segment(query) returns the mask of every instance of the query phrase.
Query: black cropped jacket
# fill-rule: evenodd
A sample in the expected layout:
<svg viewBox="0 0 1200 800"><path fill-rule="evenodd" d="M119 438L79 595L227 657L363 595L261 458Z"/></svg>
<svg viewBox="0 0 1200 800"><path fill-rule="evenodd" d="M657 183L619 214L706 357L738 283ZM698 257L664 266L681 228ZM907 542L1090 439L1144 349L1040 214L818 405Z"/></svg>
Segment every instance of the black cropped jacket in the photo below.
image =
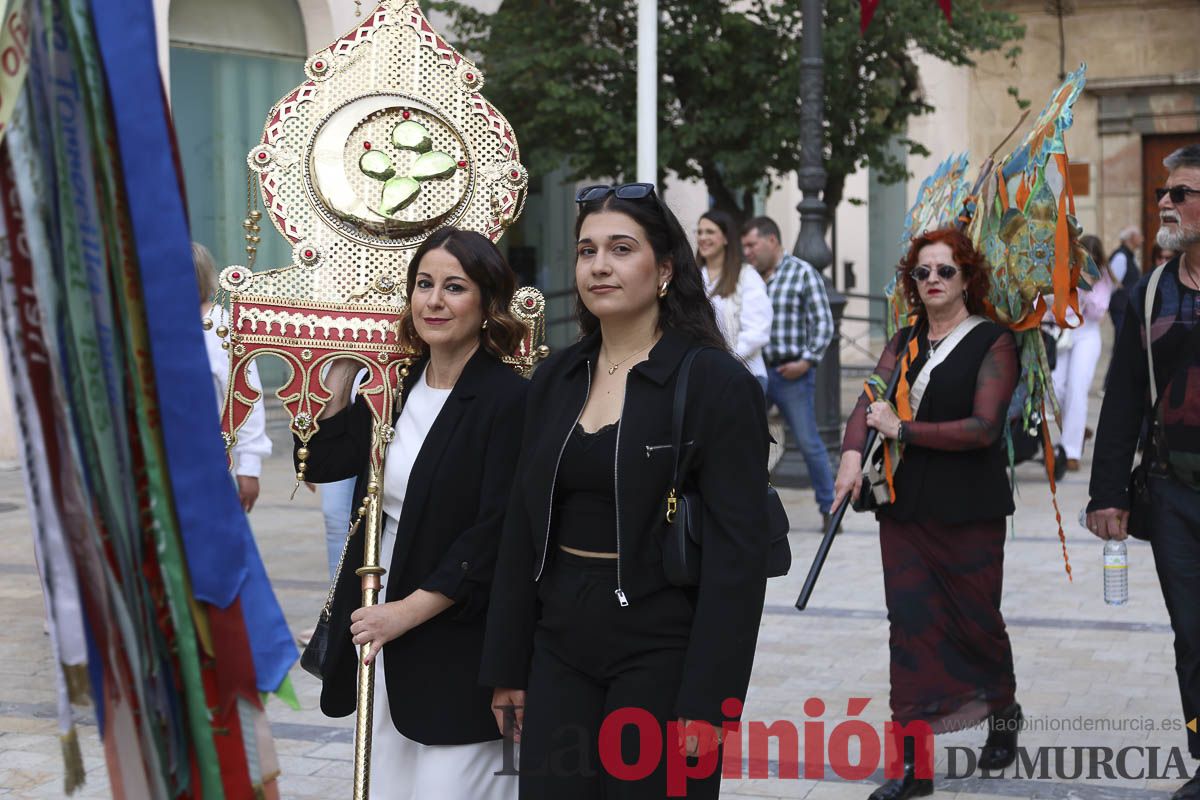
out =
<svg viewBox="0 0 1200 800"><path fill-rule="evenodd" d="M689 476L703 497L705 518L701 584L694 593L695 614L676 711L680 717L721 721L721 702L728 697L744 698L751 670L764 597L767 541L764 507L769 439L762 388L744 365L727 352L710 349L701 352L693 365L686 404L683 442L691 450ZM494 687L525 688L539 612L536 591L550 546L553 491L562 450L585 405L600 343L599 334L593 334L544 362L531 381L521 453L507 513L489 610L481 681ZM672 465L671 428L673 397L678 366L693 342L681 332L668 329L646 359L630 370L618 431L614 469L618 557L612 602L637 615L640 599L668 585L663 569L661 540Z"/></svg>

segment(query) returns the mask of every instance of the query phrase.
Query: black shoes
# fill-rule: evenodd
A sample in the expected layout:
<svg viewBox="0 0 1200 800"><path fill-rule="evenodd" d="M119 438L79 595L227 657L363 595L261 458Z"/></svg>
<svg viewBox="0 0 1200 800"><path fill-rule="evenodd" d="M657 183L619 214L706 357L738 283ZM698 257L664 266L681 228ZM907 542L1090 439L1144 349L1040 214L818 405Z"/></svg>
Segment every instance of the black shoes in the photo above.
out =
<svg viewBox="0 0 1200 800"><path fill-rule="evenodd" d="M870 795L868 800L903 800L914 797L925 797L933 794L934 790L932 779L915 779L913 763L905 763L904 778L888 780Z"/></svg>
<svg viewBox="0 0 1200 800"><path fill-rule="evenodd" d="M989 716L989 733L980 754L978 765L980 769L991 771L1003 770L1014 762L1017 754L1018 736L1023 720L1023 715L1019 704L1014 704Z"/></svg>
<svg viewBox="0 0 1200 800"><path fill-rule="evenodd" d="M1188 781L1182 786L1171 796L1171 800L1195 800L1200 797L1200 771L1198 771L1195 776Z"/></svg>
<svg viewBox="0 0 1200 800"><path fill-rule="evenodd" d="M913 797L924 797L933 794L934 788L932 779L919 779L915 777L915 741L910 738L903 738L903 778L893 779L887 781L870 795L868 800L906 800Z"/></svg>

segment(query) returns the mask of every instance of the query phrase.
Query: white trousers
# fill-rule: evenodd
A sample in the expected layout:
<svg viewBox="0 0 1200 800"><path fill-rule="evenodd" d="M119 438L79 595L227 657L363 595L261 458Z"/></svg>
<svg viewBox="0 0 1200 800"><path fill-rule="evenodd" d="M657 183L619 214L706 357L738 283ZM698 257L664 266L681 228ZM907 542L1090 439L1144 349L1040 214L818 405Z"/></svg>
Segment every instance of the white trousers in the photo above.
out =
<svg viewBox="0 0 1200 800"><path fill-rule="evenodd" d="M377 654L374 692L370 781L370 800L517 800L518 776L493 774L503 768L502 740L463 745L425 745L404 737L396 728L391 717L384 671L384 652ZM396 522L386 518L381 544L381 564L390 564L396 537Z"/></svg>
<svg viewBox="0 0 1200 800"><path fill-rule="evenodd" d="M1088 321L1071 332L1072 348L1058 354L1055 368L1052 375L1055 392L1062 409L1063 419L1062 444L1068 459L1081 459L1088 412L1089 393L1102 349L1100 325L1094 321Z"/></svg>

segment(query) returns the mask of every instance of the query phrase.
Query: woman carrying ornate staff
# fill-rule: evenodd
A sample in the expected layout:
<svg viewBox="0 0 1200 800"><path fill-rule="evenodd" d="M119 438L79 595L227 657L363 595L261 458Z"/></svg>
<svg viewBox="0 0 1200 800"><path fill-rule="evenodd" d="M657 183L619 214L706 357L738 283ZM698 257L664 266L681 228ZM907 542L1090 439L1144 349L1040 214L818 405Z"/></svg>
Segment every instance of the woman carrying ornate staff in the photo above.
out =
<svg viewBox="0 0 1200 800"><path fill-rule="evenodd" d="M543 363L532 379L521 459L506 522L489 617L482 680L496 688L497 725L504 726L503 709L515 709L516 734L521 738L521 798L662 798L668 795L664 757L644 775L619 777L604 770L616 762L639 763L638 726L628 724L607 746L598 733L609 714L625 708L658 734L664 747L705 759L709 778L686 781L687 798L713 798L719 794L720 769L713 741L687 736L688 720L715 723L739 716L752 665L764 597L768 549L765 502L768 440L763 392L754 377L727 350L686 236L650 183L587 187L578 194L576 276L582 340ZM673 469L672 420L676 380L688 351L700 346L684 405L681 449L705 509L699 585L685 588L669 583L664 568L664 518Z"/></svg>
<svg viewBox="0 0 1200 800"><path fill-rule="evenodd" d="M865 392L848 420L833 504L860 492L866 430L872 427L888 440L885 447L900 443L904 453L889 482L894 499L878 509L885 593L890 627L891 711L896 724L927 722L935 733L987 718L990 731L978 764L986 770L1001 769L1014 761L1021 710L1016 703L1012 651L1000 609L1006 517L1015 511L1001 436L1018 375L1015 341L1008 329L980 317L989 286L988 266L965 235L954 229L941 229L916 236L901 264L901 281L919 328L908 349L910 327L897 332L875 368L877 376L891 375L899 362L903 371L895 411L890 403L872 402ZM933 793L933 779L916 777L916 741L905 736L903 774L870 794L871 800L899 800Z"/></svg>
<svg viewBox="0 0 1200 800"><path fill-rule="evenodd" d="M350 535L330 610L330 640L323 666L322 710L329 716L347 716L356 710L357 645L364 663L375 660L381 676L374 691L370 797L391 800L507 800L516 796L516 780L493 774L502 770L501 741L490 710L491 690L478 685L485 617L503 516L518 455L527 382L501 360L516 351L527 329L509 310L516 277L492 242L478 233L447 228L430 235L414 254L407 276L408 304L400 319L402 347L422 354L405 379L404 399L385 458L382 493L384 520L380 562L388 570L383 580L386 602L362 609L358 569L363 560L362 525ZM360 364L354 359L338 359L323 381L333 396L308 447L306 479L321 483L357 476L355 508L379 488L366 480L373 419L364 397L349 405L350 386Z"/></svg>

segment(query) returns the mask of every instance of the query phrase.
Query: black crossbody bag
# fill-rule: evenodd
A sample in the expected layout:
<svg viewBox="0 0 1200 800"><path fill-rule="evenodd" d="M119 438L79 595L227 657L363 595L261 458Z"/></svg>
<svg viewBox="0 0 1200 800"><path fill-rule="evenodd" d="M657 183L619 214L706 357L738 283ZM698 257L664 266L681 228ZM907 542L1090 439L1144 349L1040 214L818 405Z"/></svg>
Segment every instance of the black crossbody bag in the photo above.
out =
<svg viewBox="0 0 1200 800"><path fill-rule="evenodd" d="M1154 372L1152 346L1150 331L1154 298L1162 270L1161 266L1152 277L1147 288L1144 315L1148 368L1148 377L1152 403L1150 420L1140 462L1131 472L1128 487L1130 509L1127 524L1127 533L1137 539L1148 540L1151 532L1149 522L1152 504L1149 489L1149 477L1154 476L1163 476L1167 474L1166 464L1160 460L1160 440L1159 411L1163 398L1158 392ZM1179 359L1170 372L1166 387L1186 370L1200 346L1200 322L1192 328Z"/></svg>
<svg viewBox="0 0 1200 800"><path fill-rule="evenodd" d="M666 520L662 543L664 568L669 582L677 586L696 586L700 582L704 519L703 500L695 489L683 490L680 477L685 475L688 459L681 458L685 405L690 368L697 354L704 348L692 348L685 356L679 369L674 396L672 424L672 441L674 462L671 485L666 501ZM791 564L791 554L788 536L790 524L780 497L773 486L768 483L764 497L769 545L765 577L779 577L787 574Z"/></svg>

